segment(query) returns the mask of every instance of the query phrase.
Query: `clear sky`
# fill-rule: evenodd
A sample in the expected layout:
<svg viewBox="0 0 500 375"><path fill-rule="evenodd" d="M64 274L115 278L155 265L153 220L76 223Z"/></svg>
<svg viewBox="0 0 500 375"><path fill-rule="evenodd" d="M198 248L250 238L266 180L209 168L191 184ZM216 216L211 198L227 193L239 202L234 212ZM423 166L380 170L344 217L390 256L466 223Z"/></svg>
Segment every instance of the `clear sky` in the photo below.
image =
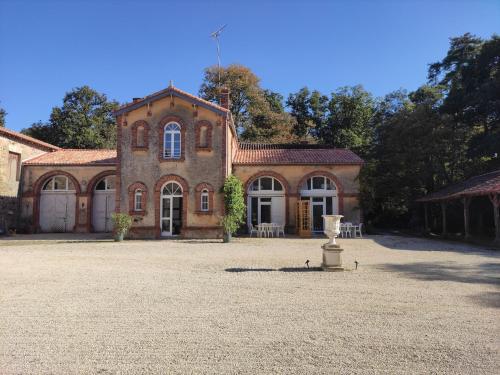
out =
<svg viewBox="0 0 500 375"><path fill-rule="evenodd" d="M209 34L223 24L229 24L221 37L222 64L239 63L249 66L262 80L262 86L287 95L305 86L328 93L341 86L361 84L378 97L399 88L414 89L426 81L427 64L442 59L448 48L448 38L470 32L485 38L500 32L500 0L446 0L326 1L242 1L78 0L0 0L0 105L8 111L7 126L17 131L39 120L46 121L53 106L61 105L64 94L72 88L86 84L122 103L165 88L171 79L178 88L197 94L205 67L216 63L216 47Z"/></svg>

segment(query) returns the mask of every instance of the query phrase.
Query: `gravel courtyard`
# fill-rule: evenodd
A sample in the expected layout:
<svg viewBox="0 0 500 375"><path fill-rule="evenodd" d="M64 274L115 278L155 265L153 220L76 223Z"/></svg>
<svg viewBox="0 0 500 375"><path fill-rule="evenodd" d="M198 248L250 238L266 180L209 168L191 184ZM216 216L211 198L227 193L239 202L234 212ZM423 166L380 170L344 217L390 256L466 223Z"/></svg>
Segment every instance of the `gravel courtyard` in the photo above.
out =
<svg viewBox="0 0 500 375"><path fill-rule="evenodd" d="M375 374L416 373L499 374L500 363L500 253L468 245L402 237L378 236L353 240L339 240L345 249L344 262L351 270L340 274L304 269L304 262L309 258L311 267L319 267L321 260L321 245L326 239L237 239L231 244L196 241L129 241L122 243L98 240L90 241L90 237L62 237L61 241L53 241L50 236L32 236L0 241L0 374L52 373L57 374L90 373L96 374L169 373L327 374L350 373ZM355 259L359 262L359 270L353 270Z"/></svg>

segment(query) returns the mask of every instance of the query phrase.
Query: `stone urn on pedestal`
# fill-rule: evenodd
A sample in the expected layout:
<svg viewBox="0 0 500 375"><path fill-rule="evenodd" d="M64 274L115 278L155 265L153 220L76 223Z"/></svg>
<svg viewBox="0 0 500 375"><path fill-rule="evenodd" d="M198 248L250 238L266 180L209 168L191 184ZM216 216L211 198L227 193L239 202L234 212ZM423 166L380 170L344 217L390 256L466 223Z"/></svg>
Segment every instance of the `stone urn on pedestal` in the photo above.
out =
<svg viewBox="0 0 500 375"><path fill-rule="evenodd" d="M340 221L343 215L323 215L324 223L324 233L329 237L329 242L322 245L323 252L323 256L322 269L326 271L343 271L342 261L341 254L343 250L336 242L335 238L340 234Z"/></svg>

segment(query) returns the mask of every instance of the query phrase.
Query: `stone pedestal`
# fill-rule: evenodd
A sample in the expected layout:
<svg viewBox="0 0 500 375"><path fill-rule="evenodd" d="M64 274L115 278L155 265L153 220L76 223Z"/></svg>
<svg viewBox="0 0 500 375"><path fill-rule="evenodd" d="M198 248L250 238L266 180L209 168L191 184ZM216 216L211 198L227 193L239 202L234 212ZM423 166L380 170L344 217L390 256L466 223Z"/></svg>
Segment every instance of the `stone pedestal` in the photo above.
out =
<svg viewBox="0 0 500 375"><path fill-rule="evenodd" d="M327 244L322 245L323 253L323 261L321 266L324 271L344 271L344 267L342 265L342 259L341 255L343 250L340 245L327 243Z"/></svg>

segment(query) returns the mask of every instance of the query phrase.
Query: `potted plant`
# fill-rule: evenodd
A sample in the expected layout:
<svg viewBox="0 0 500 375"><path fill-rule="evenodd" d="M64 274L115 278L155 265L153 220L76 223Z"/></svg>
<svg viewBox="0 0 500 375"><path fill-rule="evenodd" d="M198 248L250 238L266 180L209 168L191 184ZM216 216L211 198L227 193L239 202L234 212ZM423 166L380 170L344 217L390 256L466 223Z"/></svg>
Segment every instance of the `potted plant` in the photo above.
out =
<svg viewBox="0 0 500 375"><path fill-rule="evenodd" d="M236 176L231 175L226 178L223 188L225 208L225 214L222 219L221 222L224 231L224 235L223 239L225 243L230 242L233 233L235 233L244 221L245 212L245 208L243 188L243 184Z"/></svg>
<svg viewBox="0 0 500 375"><path fill-rule="evenodd" d="M124 237L124 236L128 231L130 228L132 224L132 218L130 215L123 213L113 213L112 215L112 219L114 227L114 237L115 241L122 241Z"/></svg>

